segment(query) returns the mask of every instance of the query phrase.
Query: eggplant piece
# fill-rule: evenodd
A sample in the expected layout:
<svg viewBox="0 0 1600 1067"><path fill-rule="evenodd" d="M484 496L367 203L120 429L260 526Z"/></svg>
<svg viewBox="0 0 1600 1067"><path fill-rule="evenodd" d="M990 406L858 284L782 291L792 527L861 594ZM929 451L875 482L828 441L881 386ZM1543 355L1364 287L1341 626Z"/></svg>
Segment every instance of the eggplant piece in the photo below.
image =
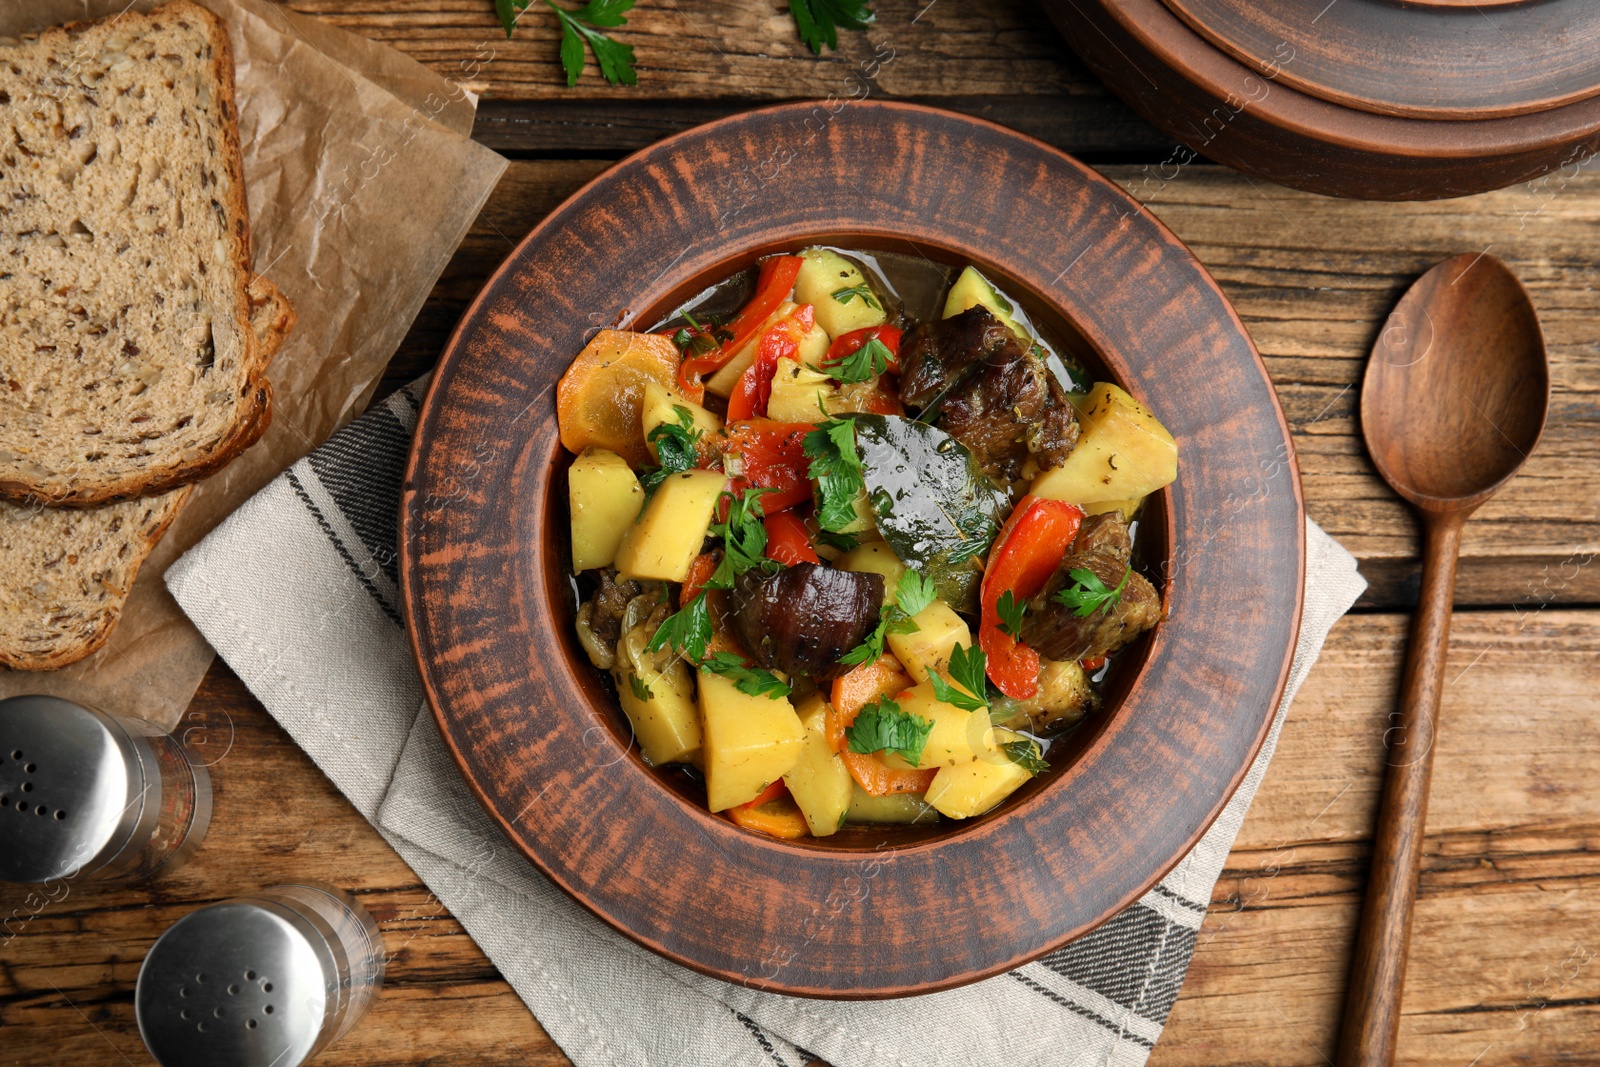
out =
<svg viewBox="0 0 1600 1067"><path fill-rule="evenodd" d="M827 680L846 672L837 660L865 640L879 622L885 591L884 579L880 574L843 571L820 564L804 563L770 574L754 569L737 578L733 592L738 607L732 616L733 628L742 645L763 666L792 675L806 675L818 680Z"/></svg>
<svg viewBox="0 0 1600 1067"><path fill-rule="evenodd" d="M899 397L904 404L917 410L928 407L985 363L1003 363L1027 354L1023 342L986 308L978 305L950 318L921 323L905 335L899 351Z"/></svg>
<svg viewBox="0 0 1600 1067"><path fill-rule="evenodd" d="M1128 527L1117 511L1086 518L1056 570L1029 606L1020 638L1047 659L1063 661L1090 659L1113 652L1155 626L1163 615L1160 595L1145 577L1128 569L1132 546ZM1099 609L1081 618L1074 608L1055 600L1056 593L1077 584L1070 571L1081 568L1094 574L1110 590L1126 580L1118 600L1107 609Z"/></svg>

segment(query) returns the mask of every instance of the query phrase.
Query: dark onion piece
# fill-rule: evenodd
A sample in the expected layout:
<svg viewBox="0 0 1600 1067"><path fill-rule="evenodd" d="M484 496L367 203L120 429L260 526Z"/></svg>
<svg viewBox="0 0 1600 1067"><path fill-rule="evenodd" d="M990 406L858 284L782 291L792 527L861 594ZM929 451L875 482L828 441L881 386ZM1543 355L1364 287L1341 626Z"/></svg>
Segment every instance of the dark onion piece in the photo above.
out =
<svg viewBox="0 0 1600 1067"><path fill-rule="evenodd" d="M844 571L819 564L805 563L771 574L751 570L737 580L732 594L737 607L733 617L734 629L744 647L763 666L793 675L804 674L821 681L844 673L838 658L865 640L878 623L884 597L884 581L882 575Z"/></svg>

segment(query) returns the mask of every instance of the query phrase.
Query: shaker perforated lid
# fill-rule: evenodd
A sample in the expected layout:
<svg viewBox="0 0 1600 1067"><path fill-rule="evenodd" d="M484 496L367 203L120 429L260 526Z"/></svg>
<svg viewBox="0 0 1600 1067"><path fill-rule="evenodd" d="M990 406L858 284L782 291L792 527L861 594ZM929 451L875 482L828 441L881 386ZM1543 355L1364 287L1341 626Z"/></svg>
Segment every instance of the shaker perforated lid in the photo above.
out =
<svg viewBox="0 0 1600 1067"><path fill-rule="evenodd" d="M136 992L136 1014L140 1032L149 1051L163 1067L296 1067L318 1050L329 1013L330 979L337 997L337 965L324 937L303 917L272 901L254 899L224 902L193 912L170 927L153 945L140 970Z"/></svg>
<svg viewBox="0 0 1600 1067"><path fill-rule="evenodd" d="M102 865L130 840L145 813L145 785L135 742L111 717L57 697L33 695L0 700L0 880L37 883L70 876Z"/></svg>

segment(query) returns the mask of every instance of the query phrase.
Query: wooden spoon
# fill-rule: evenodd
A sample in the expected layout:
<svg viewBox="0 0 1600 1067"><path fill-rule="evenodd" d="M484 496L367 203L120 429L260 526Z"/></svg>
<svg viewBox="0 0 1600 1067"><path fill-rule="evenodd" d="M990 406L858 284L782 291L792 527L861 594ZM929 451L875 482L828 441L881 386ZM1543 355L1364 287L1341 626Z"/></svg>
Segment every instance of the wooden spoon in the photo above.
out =
<svg viewBox="0 0 1600 1067"><path fill-rule="evenodd" d="M1429 269L1402 298L1374 346L1362 386L1361 417L1368 450L1384 480L1417 508L1424 528L1423 576L1398 708L1387 730L1388 760L1367 893L1350 975L1338 1053L1338 1067L1377 1067L1391 1063L1396 1043L1413 905L1416 893L1458 554L1464 521L1517 471L1540 438L1548 410L1549 372L1542 330L1526 290L1504 264L1491 256L1464 254Z"/></svg>

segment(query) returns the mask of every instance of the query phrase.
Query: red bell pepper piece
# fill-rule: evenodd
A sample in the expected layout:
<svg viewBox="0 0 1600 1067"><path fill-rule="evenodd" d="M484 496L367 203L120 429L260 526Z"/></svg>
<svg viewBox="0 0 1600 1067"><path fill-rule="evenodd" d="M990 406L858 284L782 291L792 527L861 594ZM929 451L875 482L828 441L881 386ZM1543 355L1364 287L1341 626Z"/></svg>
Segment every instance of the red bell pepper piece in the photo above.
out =
<svg viewBox="0 0 1600 1067"><path fill-rule="evenodd" d="M731 424L727 429L728 440L724 450L724 463L728 456L738 455L742 472L732 480L731 492L738 496L751 486L773 490L759 497L764 514L775 514L812 498L809 470L810 461L804 454L803 445L804 437L815 428L805 423L782 423L759 419Z"/></svg>
<svg viewBox="0 0 1600 1067"><path fill-rule="evenodd" d="M1025 602L1036 595L1056 568L1076 535L1084 514L1081 509L1063 501L1027 496L1015 507L992 546L981 587L980 647L984 650L989 678L1008 696L1025 700L1037 694L1040 659L1038 652L1001 631L997 604L1008 589L1016 602Z"/></svg>
<svg viewBox="0 0 1600 1067"><path fill-rule="evenodd" d="M902 330L895 326L884 324L850 331L841 335L832 342L824 359L824 364L835 364L857 351L870 339L879 340L889 351L889 369L898 369L898 353L903 334Z"/></svg>
<svg viewBox="0 0 1600 1067"><path fill-rule="evenodd" d="M742 375L728 403L727 420L731 422L745 420L765 414L778 361L783 358L796 359L800 339L814 324L814 309L809 305L803 305L792 315L777 323L762 336L758 344L756 357Z"/></svg>
<svg viewBox="0 0 1600 1067"><path fill-rule="evenodd" d="M725 328L731 337L714 351L684 360L679 367L679 384L686 393L700 388L700 377L725 365L746 345L760 327L791 293L802 262L799 256L775 256L762 261L755 294L739 313Z"/></svg>
<svg viewBox="0 0 1600 1067"><path fill-rule="evenodd" d="M802 563L821 563L820 558L811 545L804 522L793 511L786 510L766 515L763 520L767 538L766 556L787 566L792 566Z"/></svg>

